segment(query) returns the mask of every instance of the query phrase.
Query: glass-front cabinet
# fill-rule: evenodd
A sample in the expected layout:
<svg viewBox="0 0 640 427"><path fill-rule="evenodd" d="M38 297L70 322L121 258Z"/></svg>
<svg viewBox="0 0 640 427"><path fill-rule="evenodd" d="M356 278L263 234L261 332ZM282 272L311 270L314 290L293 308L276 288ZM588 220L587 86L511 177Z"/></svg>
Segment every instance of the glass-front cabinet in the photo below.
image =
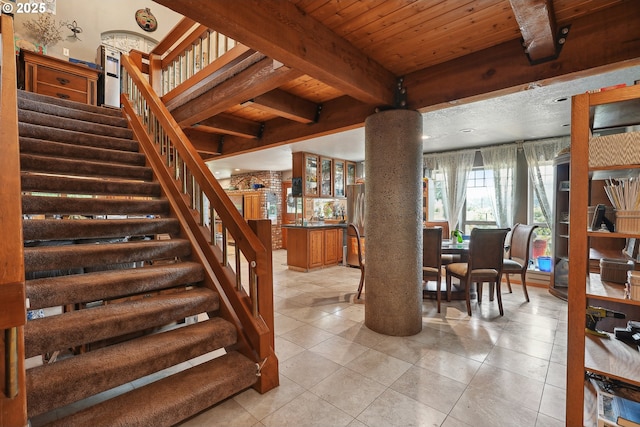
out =
<svg viewBox="0 0 640 427"><path fill-rule="evenodd" d="M304 191L305 195L310 196L318 196L319 192L318 187L318 168L319 158L317 155L309 154L304 154Z"/></svg>
<svg viewBox="0 0 640 427"><path fill-rule="evenodd" d="M334 160L334 197L345 197L345 161L341 160Z"/></svg>
<svg viewBox="0 0 640 427"><path fill-rule="evenodd" d="M320 172L321 178L320 197L332 197L333 195L332 186L333 188L332 173L333 162L331 158L330 158L321 157L321 167Z"/></svg>
<svg viewBox="0 0 640 427"><path fill-rule="evenodd" d="M356 183L356 163L347 161L346 164L346 170L347 168L346 177L346 185L352 185Z"/></svg>

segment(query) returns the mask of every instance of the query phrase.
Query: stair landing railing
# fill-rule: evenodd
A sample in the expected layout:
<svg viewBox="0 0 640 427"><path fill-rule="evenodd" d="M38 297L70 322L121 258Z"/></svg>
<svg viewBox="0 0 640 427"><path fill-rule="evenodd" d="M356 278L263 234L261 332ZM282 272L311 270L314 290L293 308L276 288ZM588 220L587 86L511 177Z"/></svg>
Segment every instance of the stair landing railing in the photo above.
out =
<svg viewBox="0 0 640 427"><path fill-rule="evenodd" d="M14 44L13 17L0 12L0 151L0 181L2 185L0 191L0 234L2 238L0 249L0 340L0 425L22 426L27 424L24 359L24 326L26 322L25 280L23 255L21 192L17 102L17 86Z"/></svg>
<svg viewBox="0 0 640 427"><path fill-rule="evenodd" d="M263 392L278 385L277 362L274 351L272 270L271 247L266 248L262 241L242 217L205 163L134 62L126 55L122 55L122 103L134 131L154 168L167 183L172 203L183 200L187 210L178 204L174 210L180 211L198 245L216 278L222 303L232 306L229 316L237 316L239 329L259 358L261 374L257 388ZM263 233L270 242L270 221L263 219ZM233 238L233 247L230 243L228 238ZM230 263L229 258L235 258L235 262Z"/></svg>

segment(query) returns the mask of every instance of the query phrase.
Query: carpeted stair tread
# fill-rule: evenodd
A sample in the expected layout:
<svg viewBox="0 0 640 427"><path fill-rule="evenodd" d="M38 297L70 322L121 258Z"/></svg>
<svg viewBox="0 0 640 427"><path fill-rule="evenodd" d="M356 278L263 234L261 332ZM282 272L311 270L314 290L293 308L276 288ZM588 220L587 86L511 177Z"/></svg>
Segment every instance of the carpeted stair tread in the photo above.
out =
<svg viewBox="0 0 640 427"><path fill-rule="evenodd" d="M59 220L53 219L23 221L23 237L25 241L38 240L71 240L105 238L132 236L143 236L159 234L176 234L180 231L179 220L171 218L127 218L125 219L63 219Z"/></svg>
<svg viewBox="0 0 640 427"><path fill-rule="evenodd" d="M56 105L77 110L85 111L97 114L106 115L117 117L122 117L122 113L120 109L110 108L92 105L75 101L65 100L55 97L35 93L22 90L18 90L18 99L26 99L40 102L48 104Z"/></svg>
<svg viewBox="0 0 640 427"><path fill-rule="evenodd" d="M26 295L30 302L30 306L32 310L43 308L111 299L123 296L148 293L183 285L196 284L204 279L203 267L199 263L189 262L159 265L121 270L111 270L88 273L36 279L26 281Z"/></svg>
<svg viewBox="0 0 640 427"><path fill-rule="evenodd" d="M76 413L47 425L51 427L85 426L140 427L169 427L197 413L254 384L257 379L255 364L244 356L236 352L231 352L223 356L111 399L86 410Z"/></svg>
<svg viewBox="0 0 640 427"><path fill-rule="evenodd" d="M74 194L97 195L107 195L156 197L160 196L160 184L156 182L133 181L120 179L88 178L65 176L55 176L38 173L27 173L21 174L21 179L22 191L30 191Z"/></svg>
<svg viewBox="0 0 640 427"><path fill-rule="evenodd" d="M50 103L36 101L21 97L18 97L18 108L24 110L33 111L59 117L63 117L106 125L123 128L127 128L128 124L125 118L121 116L116 116L92 112Z"/></svg>
<svg viewBox="0 0 640 427"><path fill-rule="evenodd" d="M167 200L160 199L156 200L122 199L109 199L99 198L95 199L79 198L67 198L40 196L23 196L22 205L23 214L80 215L103 215L108 212L111 215L158 215L165 216L168 212L169 204Z"/></svg>
<svg viewBox="0 0 640 427"><path fill-rule="evenodd" d="M31 417L77 401L154 373L210 352L235 344L236 340L236 331L233 325L222 318L217 317L212 319L160 333L145 336L139 339L109 346L27 370L26 375L26 383L28 407L28 416Z"/></svg>
<svg viewBox="0 0 640 427"><path fill-rule="evenodd" d="M86 146L137 152L139 151L139 144L136 140L112 137L85 133L71 130L59 129L33 124L20 122L18 126L20 136L51 141L71 143Z"/></svg>
<svg viewBox="0 0 640 427"><path fill-rule="evenodd" d="M209 289L200 287L178 292L155 295L143 298L103 305L96 307L72 311L61 314L28 321L25 326L25 357L30 357L104 340L168 325L179 320L206 312L216 312L219 307L219 294Z"/></svg>
<svg viewBox="0 0 640 427"><path fill-rule="evenodd" d="M138 166L144 166L146 159L143 153L92 147L45 140L25 137L20 137L20 152L24 154L29 154L79 160L83 159L97 161Z"/></svg>
<svg viewBox="0 0 640 427"><path fill-rule="evenodd" d="M69 244L58 246L37 246L24 248L24 261L26 273L51 270L62 270L79 268L96 267L105 265L122 264L143 261L168 259L189 256L191 249L189 241L184 239L156 240L116 243L88 244Z"/></svg>
<svg viewBox="0 0 640 427"><path fill-rule="evenodd" d="M20 158L21 170L25 171L58 174L65 174L75 176L86 176L112 178L145 180L150 181L153 177L152 169L144 166L136 166L85 160L79 160L27 154L20 154Z"/></svg>
<svg viewBox="0 0 640 427"><path fill-rule="evenodd" d="M111 126L63 117L59 117L39 112L19 109L18 112L18 118L21 123L29 123L53 128L71 130L91 134L102 135L119 138L128 139L133 138L132 129Z"/></svg>

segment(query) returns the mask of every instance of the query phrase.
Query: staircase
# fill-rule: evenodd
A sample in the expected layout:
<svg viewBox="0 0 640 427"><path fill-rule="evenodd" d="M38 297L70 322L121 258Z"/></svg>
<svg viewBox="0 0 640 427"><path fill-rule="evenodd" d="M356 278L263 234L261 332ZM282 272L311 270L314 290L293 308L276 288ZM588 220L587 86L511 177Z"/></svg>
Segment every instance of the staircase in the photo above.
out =
<svg viewBox="0 0 640 427"><path fill-rule="evenodd" d="M24 328L26 357L32 366L26 370L27 412L32 425L71 426L171 426L256 383L256 363L237 351L237 328L219 315L220 297L210 286L204 286L204 267L192 258L190 241L182 238L180 222L171 216L170 203L164 196L120 111L96 107L18 91L25 275L30 319Z"/></svg>

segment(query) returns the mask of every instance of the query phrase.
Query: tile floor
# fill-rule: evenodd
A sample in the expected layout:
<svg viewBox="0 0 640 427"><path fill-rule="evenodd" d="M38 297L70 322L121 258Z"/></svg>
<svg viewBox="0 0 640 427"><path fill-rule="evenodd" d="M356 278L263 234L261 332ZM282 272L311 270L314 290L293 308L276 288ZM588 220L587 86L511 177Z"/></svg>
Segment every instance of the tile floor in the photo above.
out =
<svg viewBox="0 0 640 427"><path fill-rule="evenodd" d="M373 332L364 325L364 302L353 302L360 274L358 269L340 266L304 273L286 269L286 250L274 251L274 275L276 351L280 365L280 386L264 395L248 390L183 423L181 427L208 426L364 426L521 427L564 427L565 410L566 332L567 304L550 295L545 288L529 287L531 302L526 304L520 285L514 285L512 294L503 293L504 317L499 316L497 302L490 302L486 296L481 306L472 302L473 317L467 317L464 301L443 303L442 314L437 313L435 301L423 301L423 331L416 335L407 337L390 337Z"/></svg>

